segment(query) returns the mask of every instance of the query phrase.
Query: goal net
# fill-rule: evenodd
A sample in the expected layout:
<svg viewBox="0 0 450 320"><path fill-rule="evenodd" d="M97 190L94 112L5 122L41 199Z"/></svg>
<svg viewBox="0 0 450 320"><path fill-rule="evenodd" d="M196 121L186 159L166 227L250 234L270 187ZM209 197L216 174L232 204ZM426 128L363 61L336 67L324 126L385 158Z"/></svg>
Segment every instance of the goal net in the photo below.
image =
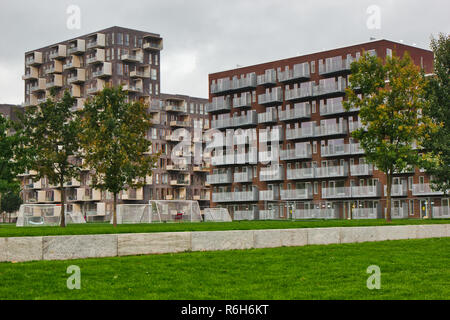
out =
<svg viewBox="0 0 450 320"><path fill-rule="evenodd" d="M201 222L202 218L200 209L198 201L168 200L150 200L150 204L154 216L158 216L161 222Z"/></svg>
<svg viewBox="0 0 450 320"><path fill-rule="evenodd" d="M34 226L56 226L60 225L61 219L61 205L57 205L53 204L49 205L29 204L22 204L19 210L18 216L16 224L17 227ZM85 219L80 211L67 211L67 205L65 205L65 220L66 224L81 224L86 223Z"/></svg>
<svg viewBox="0 0 450 320"><path fill-rule="evenodd" d="M154 219L153 220L152 212L151 208L149 204L121 204L117 206L117 224L131 224L148 223L152 223ZM111 215L111 223L113 223L113 219ZM155 217L157 222L159 220L158 217Z"/></svg>
<svg viewBox="0 0 450 320"><path fill-rule="evenodd" d="M200 222L202 219L199 206L197 201L179 201L175 200L171 201L167 200L150 200L148 204L120 204L117 208L117 224L132 224L149 223L187 221L192 222ZM111 223L113 223L113 219L111 217Z"/></svg>
<svg viewBox="0 0 450 320"><path fill-rule="evenodd" d="M204 211L204 221L207 222L231 222L232 220L227 208L205 208Z"/></svg>

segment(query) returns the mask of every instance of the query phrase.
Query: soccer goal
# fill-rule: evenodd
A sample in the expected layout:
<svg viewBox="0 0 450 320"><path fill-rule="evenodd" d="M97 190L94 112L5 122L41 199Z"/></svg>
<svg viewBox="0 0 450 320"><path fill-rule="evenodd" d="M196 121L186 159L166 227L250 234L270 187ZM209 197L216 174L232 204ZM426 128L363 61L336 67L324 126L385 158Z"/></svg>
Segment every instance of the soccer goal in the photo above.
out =
<svg viewBox="0 0 450 320"><path fill-rule="evenodd" d="M49 204L22 204L19 210L18 216L16 224L17 227L36 226L59 226L61 221L61 205ZM82 224L86 222L81 212L77 211L67 211L67 205L65 205L65 220L66 224Z"/></svg>
<svg viewBox="0 0 450 320"><path fill-rule="evenodd" d="M204 211L204 221L207 222L231 222L232 220L227 208L205 208Z"/></svg>
<svg viewBox="0 0 450 320"><path fill-rule="evenodd" d="M150 200L148 204L120 204L117 208L117 224L124 224L155 223L162 222L201 222L202 220L200 209L197 201L160 200ZM113 222L111 217L111 223Z"/></svg>

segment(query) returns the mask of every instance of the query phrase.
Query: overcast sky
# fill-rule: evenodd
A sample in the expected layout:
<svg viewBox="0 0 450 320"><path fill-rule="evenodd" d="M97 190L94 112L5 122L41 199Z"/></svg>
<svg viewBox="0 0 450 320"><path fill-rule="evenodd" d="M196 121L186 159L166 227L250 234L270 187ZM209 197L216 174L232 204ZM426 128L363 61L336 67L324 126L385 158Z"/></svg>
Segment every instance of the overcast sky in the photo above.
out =
<svg viewBox="0 0 450 320"><path fill-rule="evenodd" d="M284 0L168 0L163 1L147 0L73 0L69 1L63 0L0 0L0 31L1 39L0 62L0 103L22 104L24 85L21 77L24 72L24 52L109 27L114 25L158 33L165 39L161 59L161 90L165 93L175 93L207 98L208 74L241 66L245 66L368 41L371 36L413 44L423 48L429 48L430 36L441 32L450 33L450 1L446 0ZM71 5L77 5L81 11L81 28L73 30L67 28L67 8ZM367 9L375 4L380 10L380 29L372 29L377 26L374 11L368 14ZM368 19L372 30L367 26Z"/></svg>

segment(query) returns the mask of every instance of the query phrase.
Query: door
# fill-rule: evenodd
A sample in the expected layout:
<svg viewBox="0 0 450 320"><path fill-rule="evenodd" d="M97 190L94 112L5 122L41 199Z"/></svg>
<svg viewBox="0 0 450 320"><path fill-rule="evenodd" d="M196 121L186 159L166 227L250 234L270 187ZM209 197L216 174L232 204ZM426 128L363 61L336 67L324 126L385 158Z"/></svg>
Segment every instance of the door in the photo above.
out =
<svg viewBox="0 0 450 320"><path fill-rule="evenodd" d="M423 218L427 216L428 216L428 201L426 200L420 200L420 217Z"/></svg>

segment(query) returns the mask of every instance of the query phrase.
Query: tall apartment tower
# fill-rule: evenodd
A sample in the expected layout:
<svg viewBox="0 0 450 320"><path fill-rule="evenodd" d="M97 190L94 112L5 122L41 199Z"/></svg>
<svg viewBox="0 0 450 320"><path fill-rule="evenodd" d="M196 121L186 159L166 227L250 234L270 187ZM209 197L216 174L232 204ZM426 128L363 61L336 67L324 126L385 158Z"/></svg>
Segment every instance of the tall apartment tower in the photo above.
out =
<svg viewBox="0 0 450 320"><path fill-rule="evenodd" d="M227 207L236 219L319 218L380 218L384 216L386 204L386 176L367 162L358 142L351 138L351 132L362 126L358 116L359 110L345 110L342 104L349 80L350 64L366 51L383 59L394 53L401 56L408 51L414 62L427 73L431 73L433 66L433 52L386 40L379 40L347 47L215 73L209 75L209 93L210 103L208 107L212 128L222 131L225 139L218 139L211 160L212 170L206 181L212 186L212 207ZM448 214L449 200L430 188L428 176L419 168L411 168L395 175L392 193L393 218L401 218ZM234 137L228 135L238 128L245 130L234 131Z"/></svg>
<svg viewBox="0 0 450 320"><path fill-rule="evenodd" d="M146 178L146 184L143 188L126 190L120 194L120 201L124 203L145 203L153 199L168 200L172 199L189 200L198 200L201 207L209 207L209 191L205 187L207 164L189 165L189 149L177 158L177 165L172 162L172 151L177 145L170 135L178 129L183 129L190 134L196 128L202 130L210 125L206 110L207 99L169 94L161 94L160 79L160 52L163 48L163 38L158 34L118 27L112 27L25 53L25 106L35 106L49 98L51 88L55 90L57 97L61 97L64 91L68 89L77 100L73 110L82 109L86 99L99 93L105 85L122 86L129 94L129 100L141 99L149 105L149 109L153 114L153 125L147 136L152 142L153 153L161 152L154 174ZM112 195L90 187L92 176L90 170L84 170L79 181L75 180L67 184L67 193L68 210L80 211L90 220L103 220L112 210ZM61 201L61 193L44 178L36 182L32 180L34 172L28 172L22 175L23 185L22 195L26 203L53 204Z"/></svg>

